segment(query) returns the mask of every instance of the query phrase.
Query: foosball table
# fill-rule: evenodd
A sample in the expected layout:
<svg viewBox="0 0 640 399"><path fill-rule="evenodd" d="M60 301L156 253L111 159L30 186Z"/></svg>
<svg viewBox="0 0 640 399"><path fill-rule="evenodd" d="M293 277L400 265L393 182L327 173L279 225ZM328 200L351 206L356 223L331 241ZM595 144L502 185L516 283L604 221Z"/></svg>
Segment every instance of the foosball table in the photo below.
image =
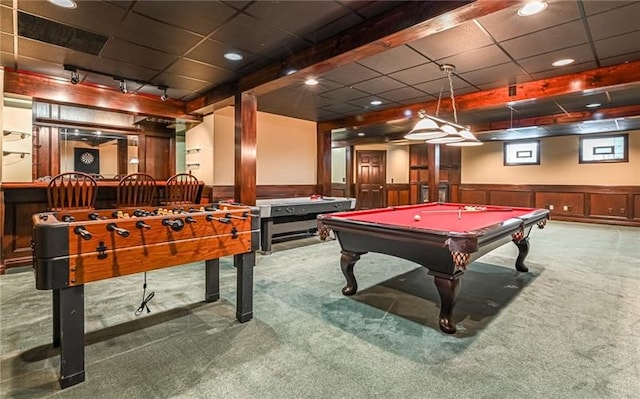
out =
<svg viewBox="0 0 640 399"><path fill-rule="evenodd" d="M205 301L211 302L219 299L219 257L233 255L237 274L237 299L236 318L240 323L252 319L253 285L253 268L255 264L255 252L260 246L260 221L258 208L234 204L221 203L189 208L130 208L103 210L78 210L40 213L33 215L33 264L36 280L36 288L40 290L52 290L53 326L53 345L60 348L60 386L65 388L85 381L84 342L84 284L106 279L205 260Z"/></svg>

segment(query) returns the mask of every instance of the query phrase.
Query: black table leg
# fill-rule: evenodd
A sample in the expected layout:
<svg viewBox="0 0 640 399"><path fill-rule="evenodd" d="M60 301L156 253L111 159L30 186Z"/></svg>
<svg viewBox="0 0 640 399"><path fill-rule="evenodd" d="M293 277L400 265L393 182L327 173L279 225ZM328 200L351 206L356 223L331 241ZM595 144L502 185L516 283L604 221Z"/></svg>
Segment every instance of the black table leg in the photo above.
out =
<svg viewBox="0 0 640 399"><path fill-rule="evenodd" d="M346 280L347 280L347 284L343 287L342 292L346 296L353 295L357 292L357 282L353 272L355 264L360 258L360 254L348 251L341 251L341 269Z"/></svg>
<svg viewBox="0 0 640 399"><path fill-rule="evenodd" d="M251 320L253 316L252 310L253 298L253 270L255 263L255 252L251 252L247 253L234 255L234 264L236 268L237 276L237 306L236 317L239 322L245 322Z"/></svg>
<svg viewBox="0 0 640 399"><path fill-rule="evenodd" d="M271 254L272 250L272 231L273 223L272 219L261 218L261 229L260 233L261 237L261 253L265 255Z"/></svg>
<svg viewBox="0 0 640 399"><path fill-rule="evenodd" d="M442 331L449 334L454 334L456 331L455 321L453 319L453 309L456 302L460 287L460 279L456 276L443 276L434 275L434 281L438 291L441 301L441 309L439 317L439 324Z"/></svg>
<svg viewBox="0 0 640 399"><path fill-rule="evenodd" d="M524 261L529 252L529 241L528 236L518 241L513 240L514 244L518 247L519 253L516 262L515 266L518 271L523 272L528 272L528 268L525 266Z"/></svg>
<svg viewBox="0 0 640 399"><path fill-rule="evenodd" d="M52 325L53 329L52 340L53 347L60 347L60 289L52 289Z"/></svg>
<svg viewBox="0 0 640 399"><path fill-rule="evenodd" d="M85 381L84 356L84 346L85 342L84 329L84 285L64 288L59 289L60 340L60 384L63 389Z"/></svg>
<svg viewBox="0 0 640 399"><path fill-rule="evenodd" d="M212 302L216 301L220 298L219 285L219 258L208 260L205 263L205 302Z"/></svg>

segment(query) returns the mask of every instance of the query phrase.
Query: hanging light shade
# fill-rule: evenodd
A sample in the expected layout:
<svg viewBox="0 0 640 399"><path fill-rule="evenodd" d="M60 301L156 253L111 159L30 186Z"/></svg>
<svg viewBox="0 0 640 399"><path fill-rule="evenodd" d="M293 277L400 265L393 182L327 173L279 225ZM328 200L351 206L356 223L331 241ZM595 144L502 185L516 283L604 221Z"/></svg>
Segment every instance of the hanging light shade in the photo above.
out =
<svg viewBox="0 0 640 399"><path fill-rule="evenodd" d="M405 139L414 140L425 140L438 137L442 137L446 135L440 128L438 124L433 120L427 117L424 117L418 121L411 131L408 132L404 137Z"/></svg>
<svg viewBox="0 0 640 399"><path fill-rule="evenodd" d="M465 140L460 135L456 133L456 134L447 135L443 137L436 138L430 139L426 141L428 144L449 144L462 141Z"/></svg>
<svg viewBox="0 0 640 399"><path fill-rule="evenodd" d="M447 144L450 146L462 147L469 146L479 146L484 144L474 136L468 129L465 129L458 132L463 139L464 140Z"/></svg>

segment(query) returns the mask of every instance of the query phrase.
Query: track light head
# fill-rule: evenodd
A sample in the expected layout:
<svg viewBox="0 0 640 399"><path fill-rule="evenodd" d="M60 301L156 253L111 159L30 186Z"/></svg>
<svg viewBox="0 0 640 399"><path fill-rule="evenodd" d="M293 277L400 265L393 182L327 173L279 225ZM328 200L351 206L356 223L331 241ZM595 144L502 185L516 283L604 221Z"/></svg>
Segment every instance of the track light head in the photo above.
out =
<svg viewBox="0 0 640 399"><path fill-rule="evenodd" d="M72 71L71 74L70 82L74 85L78 84L80 80L79 75L80 74L76 71Z"/></svg>
<svg viewBox="0 0 640 399"><path fill-rule="evenodd" d="M167 91L168 91L168 87L164 86L158 86L158 89L163 91L163 93L160 97L160 98L162 101L166 101L169 97Z"/></svg>
<svg viewBox="0 0 640 399"><path fill-rule="evenodd" d="M127 88L126 81L122 79L120 79L119 82L119 88L122 93L126 94L128 92Z"/></svg>

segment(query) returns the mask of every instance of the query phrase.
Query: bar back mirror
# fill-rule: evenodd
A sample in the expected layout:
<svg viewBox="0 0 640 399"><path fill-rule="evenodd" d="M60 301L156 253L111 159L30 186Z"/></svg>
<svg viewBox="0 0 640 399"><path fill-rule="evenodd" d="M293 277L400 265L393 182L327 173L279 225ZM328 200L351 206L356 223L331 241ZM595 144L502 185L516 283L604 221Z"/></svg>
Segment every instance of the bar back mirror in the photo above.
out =
<svg viewBox="0 0 640 399"><path fill-rule="evenodd" d="M138 150L138 136L97 130L89 130L70 128L60 128L60 172L78 171L88 173L98 179L117 180L130 173L138 172L139 157Z"/></svg>

